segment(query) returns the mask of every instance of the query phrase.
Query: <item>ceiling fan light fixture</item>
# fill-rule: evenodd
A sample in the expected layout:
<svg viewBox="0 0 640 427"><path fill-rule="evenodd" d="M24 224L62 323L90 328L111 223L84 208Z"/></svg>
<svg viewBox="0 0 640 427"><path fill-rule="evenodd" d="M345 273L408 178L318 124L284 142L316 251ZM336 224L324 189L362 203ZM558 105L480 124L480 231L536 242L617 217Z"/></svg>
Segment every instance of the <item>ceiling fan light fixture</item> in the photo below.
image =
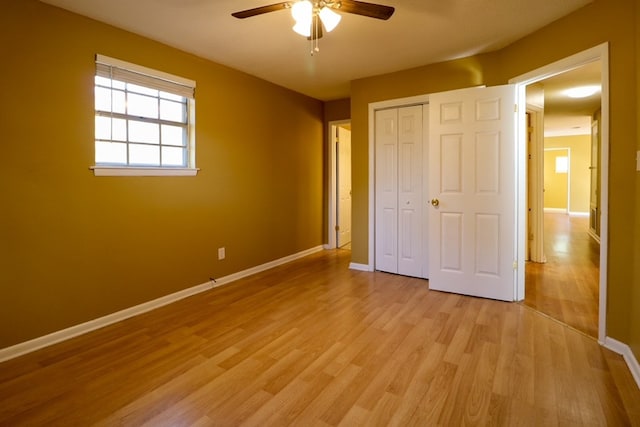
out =
<svg viewBox="0 0 640 427"><path fill-rule="evenodd" d="M241 19L285 9L291 9L291 14L295 22L292 28L295 32L307 38L311 43L312 47L311 54L318 51L318 40L323 37L323 31L330 32L335 29L342 17L337 11L364 16L387 21L395 11L394 7L371 3L358 0L286 0L279 3L239 11L231 14L235 18Z"/></svg>
<svg viewBox="0 0 640 427"><path fill-rule="evenodd" d="M311 20L306 21L306 22L302 20L298 20L294 26L293 27L294 32L301 35L306 37L310 37L311 35Z"/></svg>
<svg viewBox="0 0 640 427"><path fill-rule="evenodd" d="M325 5L320 11L319 14L320 19L322 22L326 31L331 32L337 26L341 19L341 15L335 12Z"/></svg>
<svg viewBox="0 0 640 427"><path fill-rule="evenodd" d="M308 0L302 0L294 3L291 7L291 12L292 16L297 23L304 22L310 24L312 18L313 12L313 4Z"/></svg>

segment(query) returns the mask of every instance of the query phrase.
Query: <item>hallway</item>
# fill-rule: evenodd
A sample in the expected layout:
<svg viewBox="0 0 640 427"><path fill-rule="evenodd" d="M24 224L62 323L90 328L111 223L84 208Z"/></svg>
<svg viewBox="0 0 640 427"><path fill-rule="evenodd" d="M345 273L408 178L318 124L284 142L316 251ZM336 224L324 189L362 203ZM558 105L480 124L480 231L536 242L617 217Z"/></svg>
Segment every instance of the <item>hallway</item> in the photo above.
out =
<svg viewBox="0 0 640 427"><path fill-rule="evenodd" d="M597 338L598 334L599 268L599 245L588 233L588 218L556 213L545 213L544 242L544 250L547 260L546 264L527 262L525 273L526 287L524 304L591 336Z"/></svg>

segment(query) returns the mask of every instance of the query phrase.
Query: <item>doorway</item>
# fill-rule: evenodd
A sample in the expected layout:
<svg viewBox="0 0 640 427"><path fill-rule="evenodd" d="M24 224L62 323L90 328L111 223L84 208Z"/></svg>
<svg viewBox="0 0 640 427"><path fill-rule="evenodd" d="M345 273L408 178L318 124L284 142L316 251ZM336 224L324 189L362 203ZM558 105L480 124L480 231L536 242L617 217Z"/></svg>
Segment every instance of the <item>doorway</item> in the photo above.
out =
<svg viewBox="0 0 640 427"><path fill-rule="evenodd" d="M326 249L332 249L338 248L345 249L351 249L351 217L352 203L351 198L352 194L351 183L351 122L347 120L329 122L328 128L328 161L329 169L328 174L329 178L328 205L328 232Z"/></svg>
<svg viewBox="0 0 640 427"><path fill-rule="evenodd" d="M585 149L591 151L592 129L593 123L598 123L598 148L596 152L598 173L596 190L587 186L587 193L598 193L597 207L591 210L588 194L584 208L572 207L571 194L567 195L566 207L559 207L564 213L539 211L533 223L519 231L519 236L531 238L524 230L544 230L539 236L535 236L547 259L547 263L528 263L523 267L518 280L518 298L528 305L604 342L606 327L606 293L607 211L606 206L608 183L606 172L608 168L608 46L604 44L511 80L519 86L521 102L533 103L543 109L544 134L548 137L558 130L560 120L566 121L565 132L575 134L580 127L586 128ZM519 218L535 218L530 213L530 202L537 197L546 199L542 183L543 174L538 172L538 185L527 180L527 171L543 163L545 172L556 167L555 162L536 160L544 157L544 144L540 145L528 154L522 142L523 154L520 158L519 188L525 194L524 189L537 192L519 200ZM596 70L600 92L597 109L587 105L588 113L577 119L580 108L584 109L587 101L570 103L563 111L554 111L554 95L562 94L588 70ZM599 232L600 244L590 237L589 228L591 211L595 211L600 228ZM529 87L543 87L547 89L537 102L526 97ZM591 184L590 171L594 166L593 152L592 159L584 166L586 177L582 181ZM524 260L529 253L522 243L519 250ZM569 215L575 208L582 215ZM567 185L567 193L571 192L571 180ZM572 116L579 122L567 122ZM564 160L560 160L558 166L562 170ZM585 292L579 292L578 287L571 290L570 286L577 286ZM586 320L584 312L591 312Z"/></svg>
<svg viewBox="0 0 640 427"><path fill-rule="evenodd" d="M336 181L337 202L336 213L336 230L337 248L350 249L351 241L352 193L351 178L351 128L350 124L346 124L337 126L336 141L337 164L336 173L337 178Z"/></svg>

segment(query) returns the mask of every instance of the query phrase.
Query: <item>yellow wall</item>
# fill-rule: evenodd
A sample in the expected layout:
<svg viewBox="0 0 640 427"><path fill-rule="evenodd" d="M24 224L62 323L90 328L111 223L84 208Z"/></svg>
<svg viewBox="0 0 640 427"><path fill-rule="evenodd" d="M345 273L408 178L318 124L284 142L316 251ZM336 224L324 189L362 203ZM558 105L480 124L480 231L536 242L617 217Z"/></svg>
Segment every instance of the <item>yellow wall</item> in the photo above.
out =
<svg viewBox="0 0 640 427"><path fill-rule="evenodd" d="M566 211L568 208L568 194L569 186L568 173L556 172L555 167L557 157L568 157L569 153L568 149L561 149L549 150L545 149L544 154L544 209L561 209Z"/></svg>
<svg viewBox="0 0 640 427"><path fill-rule="evenodd" d="M320 245L323 241L323 103L261 80L121 30L32 0L3 2L0 17L0 82L1 104L0 233L0 349L196 285L291 254ZM93 95L94 55L98 53L197 80L197 165L201 170L197 177L94 177L88 168L93 164ZM226 246L226 260L217 262L217 247Z"/></svg>
<svg viewBox="0 0 640 427"><path fill-rule="evenodd" d="M342 99L330 101L325 102L324 107L324 118L326 123L331 121L344 120L348 120L350 117L350 110L351 104L349 98L345 98L347 99Z"/></svg>
<svg viewBox="0 0 640 427"><path fill-rule="evenodd" d="M355 263L368 263L368 103L482 84L491 85L507 83L509 79L605 42L609 42L610 66L610 108L609 231L607 335L625 342L640 343L640 328L638 316L631 318L632 296L640 281L640 277L634 277L633 259L634 235L630 230L629 218L640 218L629 198L635 193L635 165L637 104L629 94L636 93L636 25L634 0L596 0L585 7L496 52L360 80L352 81L353 225L352 258ZM418 40L414 48L420 49ZM640 356L636 343L636 355Z"/></svg>
<svg viewBox="0 0 640 427"><path fill-rule="evenodd" d="M633 293L631 311L631 316L630 337L628 343L636 356L636 359L640 360L640 237L634 238L635 244L634 262L635 268L635 279L632 284L633 288ZM636 48L636 73L640 72L640 2L636 0L635 8L636 30L635 36ZM636 186L635 199L636 214L635 219L635 236L640 236L640 173L636 172L636 177L635 182ZM640 151L640 78L637 77L636 86L636 149Z"/></svg>
<svg viewBox="0 0 640 427"><path fill-rule="evenodd" d="M577 136L548 137L544 139L544 148L570 148L569 201L569 208L571 212L575 212L588 213L590 200L590 175L591 135L575 135ZM545 176L548 168L555 172L555 164L547 164L545 158ZM547 206L545 201L545 207L561 207L554 204ZM566 209L567 200L565 196L564 205ZM567 177L565 173L561 178L566 180ZM547 192L544 193L546 198Z"/></svg>

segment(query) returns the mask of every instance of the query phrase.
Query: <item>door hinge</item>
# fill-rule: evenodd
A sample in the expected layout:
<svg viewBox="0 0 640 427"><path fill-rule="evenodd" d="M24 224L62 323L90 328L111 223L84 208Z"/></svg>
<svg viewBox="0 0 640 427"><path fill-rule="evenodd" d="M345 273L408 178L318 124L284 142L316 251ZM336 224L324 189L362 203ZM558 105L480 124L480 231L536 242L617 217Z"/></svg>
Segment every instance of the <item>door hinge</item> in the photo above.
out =
<svg viewBox="0 0 640 427"><path fill-rule="evenodd" d="M518 269L518 264L517 260L514 260L513 263L513 269L516 270Z"/></svg>
<svg viewBox="0 0 640 427"><path fill-rule="evenodd" d="M339 231L340 229L340 228L337 224L335 227L335 231Z"/></svg>
<svg viewBox="0 0 640 427"><path fill-rule="evenodd" d="M517 113L518 111L518 105L516 104L514 104L514 112Z"/></svg>

